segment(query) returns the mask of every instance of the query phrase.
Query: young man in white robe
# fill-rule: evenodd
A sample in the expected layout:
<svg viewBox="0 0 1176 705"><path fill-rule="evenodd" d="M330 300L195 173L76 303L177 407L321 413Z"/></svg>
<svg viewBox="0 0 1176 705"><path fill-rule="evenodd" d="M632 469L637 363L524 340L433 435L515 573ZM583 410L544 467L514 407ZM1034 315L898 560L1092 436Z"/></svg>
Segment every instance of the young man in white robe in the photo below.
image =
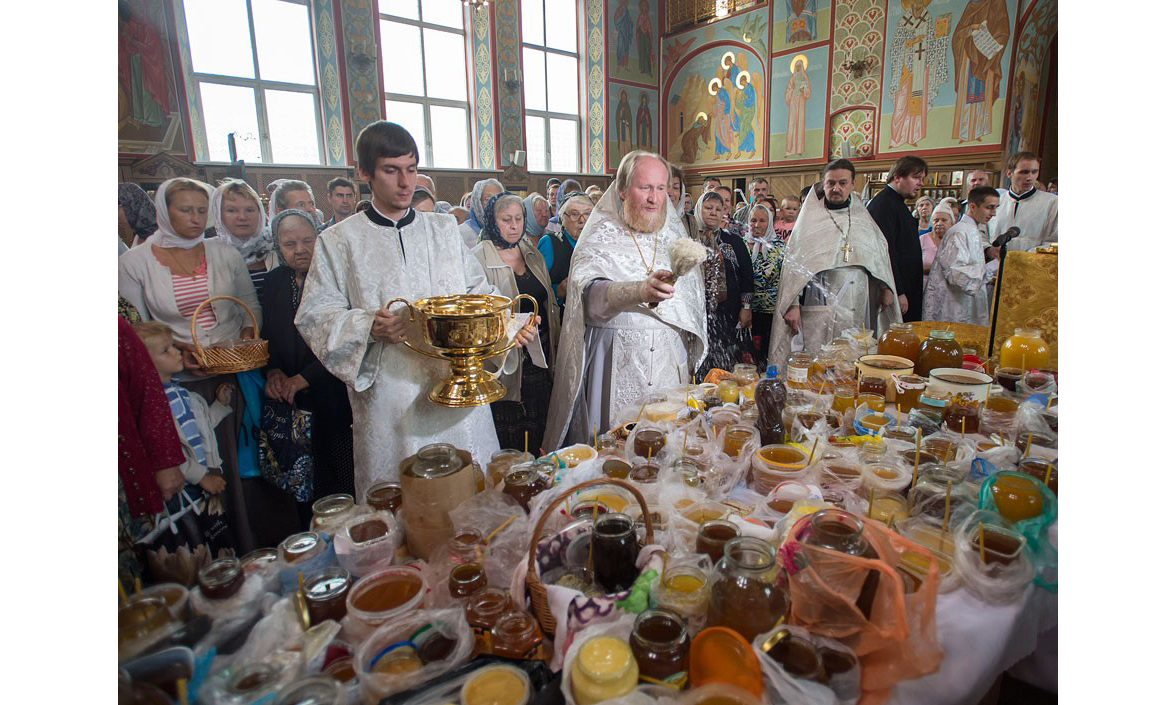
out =
<svg viewBox="0 0 1176 705"><path fill-rule="evenodd" d="M666 204L671 169L663 157L649 152L633 151L622 159L614 182L598 202L577 241L567 281L567 299L556 366L556 378L542 446L549 451L577 442L592 442L593 428L600 434L628 420L618 417L626 406L639 405L645 395L687 382L706 355L707 339L701 268L696 266L671 283L670 245L676 240L688 237L676 212Z"/></svg>
<svg viewBox="0 0 1176 705"><path fill-rule="evenodd" d="M390 311L386 306L395 297L415 301L425 297L460 294L500 294L486 279L483 269L464 242L451 215L417 212L409 206L417 183L418 150L413 138L402 126L381 120L366 127L357 139L358 175L372 186L372 208L327 229L320 237L294 322L311 349L328 370L346 384L353 411L355 489L359 497L375 482L398 479L399 463L428 443L445 442L467 451L484 466L499 447L489 405L452 409L432 403L427 396L435 383L449 376L449 363L422 356L404 345L409 338L420 348L423 344L419 321L410 324L405 307ZM519 332L515 345L534 339L534 328ZM517 352L511 351L505 368L517 363Z"/></svg>
<svg viewBox="0 0 1176 705"><path fill-rule="evenodd" d="M1058 201L1056 195L1036 188L1036 182L1040 173L1040 159L1033 152L1018 152L1011 156L1007 163L1006 175L1010 180L1009 190L1001 194L999 208L987 227L989 244L1013 226L1020 228L1020 235L1008 242L1007 249L1011 251L1031 251L1037 247L1058 241ZM999 253L989 252L989 259L995 257Z"/></svg>
<svg viewBox="0 0 1176 705"><path fill-rule="evenodd" d="M985 245L980 227L991 219L998 207L1001 198L994 188L984 186L970 190L967 200L967 207L959 222L952 226L943 237L930 270L924 296L925 320L967 323L986 326L989 321L989 301L986 288Z"/></svg>
<svg viewBox="0 0 1176 705"><path fill-rule="evenodd" d="M806 196L786 247L779 282L776 315L784 321L773 326L768 362L783 370L790 352L802 349L813 354L848 329L871 328L877 338L902 317L896 298L887 240L853 189L856 169L848 159L838 159L826 165L821 181Z"/></svg>

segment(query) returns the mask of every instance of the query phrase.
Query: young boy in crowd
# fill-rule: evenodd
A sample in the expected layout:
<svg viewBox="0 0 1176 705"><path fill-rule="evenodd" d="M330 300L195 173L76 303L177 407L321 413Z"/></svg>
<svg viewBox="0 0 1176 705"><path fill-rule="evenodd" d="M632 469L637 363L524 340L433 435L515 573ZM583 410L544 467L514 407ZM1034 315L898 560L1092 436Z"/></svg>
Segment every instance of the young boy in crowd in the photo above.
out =
<svg viewBox="0 0 1176 705"><path fill-rule="evenodd" d="M171 331L166 325L158 322L144 322L132 326L144 344L161 378L183 448L185 460L181 470L187 482L198 486L210 495L217 495L225 489L225 480L218 474L222 463L213 429L218 423L231 414L232 386L226 383L217 388L215 401L210 407L200 395L191 393L173 380L173 376L185 370L181 352L174 344Z"/></svg>

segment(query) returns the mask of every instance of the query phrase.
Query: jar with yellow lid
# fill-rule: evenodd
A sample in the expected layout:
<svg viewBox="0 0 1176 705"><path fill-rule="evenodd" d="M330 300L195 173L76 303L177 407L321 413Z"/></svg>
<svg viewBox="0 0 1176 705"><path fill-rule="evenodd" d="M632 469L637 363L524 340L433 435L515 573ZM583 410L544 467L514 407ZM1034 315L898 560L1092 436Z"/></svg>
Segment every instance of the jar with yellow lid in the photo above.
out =
<svg viewBox="0 0 1176 705"><path fill-rule="evenodd" d="M571 676L572 693L577 705L590 705L622 696L634 690L639 679L639 669L629 644L614 636L598 636L587 640L580 648L572 665Z"/></svg>

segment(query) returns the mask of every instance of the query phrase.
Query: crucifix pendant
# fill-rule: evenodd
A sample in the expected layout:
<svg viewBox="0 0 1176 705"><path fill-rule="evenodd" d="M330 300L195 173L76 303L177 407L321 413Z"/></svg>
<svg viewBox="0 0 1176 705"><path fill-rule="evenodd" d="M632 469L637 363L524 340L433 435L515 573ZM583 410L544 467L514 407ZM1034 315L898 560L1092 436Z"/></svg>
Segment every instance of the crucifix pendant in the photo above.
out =
<svg viewBox="0 0 1176 705"><path fill-rule="evenodd" d="M843 255L843 262L848 264L849 260L849 253L854 250L847 243L840 248Z"/></svg>

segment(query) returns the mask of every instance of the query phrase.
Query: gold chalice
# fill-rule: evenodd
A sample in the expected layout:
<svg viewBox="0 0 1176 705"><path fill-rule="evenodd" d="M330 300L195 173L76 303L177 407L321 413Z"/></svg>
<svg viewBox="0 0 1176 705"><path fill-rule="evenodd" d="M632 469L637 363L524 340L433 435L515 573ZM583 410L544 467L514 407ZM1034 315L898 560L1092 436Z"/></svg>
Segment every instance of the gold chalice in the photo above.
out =
<svg viewBox="0 0 1176 705"><path fill-rule="evenodd" d="M410 321L416 322L419 316L423 338L433 350L416 347L406 340L404 344L419 354L449 361L451 366L451 376L434 386L429 395L430 401L446 407L473 407L497 401L505 395L506 389L498 380L483 369L482 361L508 351L513 345L513 340L506 340L507 326L510 314L517 313L517 306L521 299L530 300L534 309L526 326L535 324L538 305L533 297L523 294L511 299L503 296L465 294L424 298L412 303L400 297L389 301L386 309L399 302L408 306Z"/></svg>

